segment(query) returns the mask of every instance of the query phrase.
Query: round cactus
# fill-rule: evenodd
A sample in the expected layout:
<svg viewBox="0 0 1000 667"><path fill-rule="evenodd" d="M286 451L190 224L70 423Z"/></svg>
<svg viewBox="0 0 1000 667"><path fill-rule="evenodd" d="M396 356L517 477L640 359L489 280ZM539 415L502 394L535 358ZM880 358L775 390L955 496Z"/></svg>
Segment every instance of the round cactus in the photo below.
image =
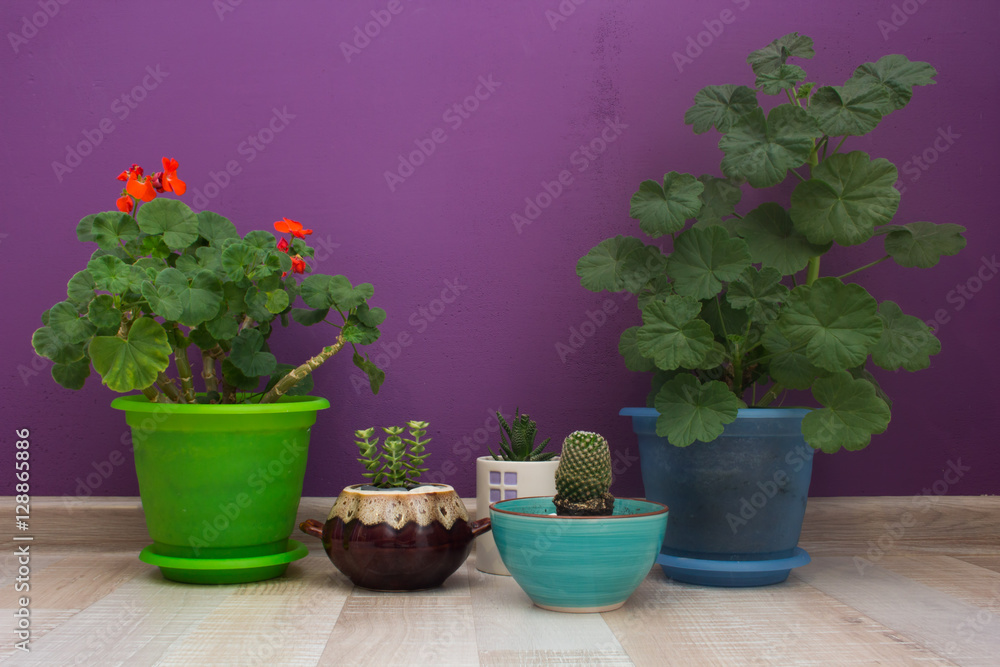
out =
<svg viewBox="0 0 1000 667"><path fill-rule="evenodd" d="M568 436L564 441L559 465L555 474L555 479L557 494L554 501L560 514L581 513L579 514L600 513L613 506L613 498L609 492L612 479L611 460L607 440L596 432L576 431ZM575 508L583 511L565 511ZM591 513L590 509L599 511Z"/></svg>

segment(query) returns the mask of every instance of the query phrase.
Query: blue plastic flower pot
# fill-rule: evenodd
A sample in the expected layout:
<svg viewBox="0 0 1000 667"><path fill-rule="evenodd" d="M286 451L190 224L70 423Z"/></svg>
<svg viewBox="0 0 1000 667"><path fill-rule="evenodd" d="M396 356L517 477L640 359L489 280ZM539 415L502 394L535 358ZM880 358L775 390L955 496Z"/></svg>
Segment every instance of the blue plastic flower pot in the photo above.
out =
<svg viewBox="0 0 1000 667"><path fill-rule="evenodd" d="M814 450L805 443L800 427L808 409L743 409L718 438L710 443L697 442L687 447L676 447L655 433L655 424L660 412L651 408L624 408L619 414L631 417L639 442L641 471L647 499L666 504L671 510L659 561L669 577L690 583L730 586L755 586L785 581L791 568L808 563L808 554L797 548L806 506Z"/></svg>

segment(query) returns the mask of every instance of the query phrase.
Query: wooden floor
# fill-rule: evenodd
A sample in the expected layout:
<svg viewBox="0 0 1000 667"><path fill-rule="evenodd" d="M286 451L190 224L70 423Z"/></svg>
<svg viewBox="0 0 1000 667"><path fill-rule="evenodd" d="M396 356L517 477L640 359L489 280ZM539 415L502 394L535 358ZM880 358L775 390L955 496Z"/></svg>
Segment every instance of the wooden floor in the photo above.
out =
<svg viewBox="0 0 1000 667"><path fill-rule="evenodd" d="M405 594L376 593L354 588L329 562L316 540L300 535L313 551L291 566L286 577L252 585L196 586L165 581L156 569L137 560L137 552L149 542L136 498L105 498L72 505L57 499L33 499L31 518L30 603L31 653L15 650L12 632L3 627L0 660L4 665L199 666L220 665L658 665L1000 665L1000 497L944 497L918 502L910 498L811 499L801 542L814 559L782 585L751 589L716 589L673 583L656 566L622 609L602 614L563 614L536 609L512 579L477 572L473 556L440 590ZM16 543L11 541L0 555L0 609L7 625L18 605ZM300 518L324 518L333 500L303 499ZM5 515L14 516L12 498L0 499Z"/></svg>

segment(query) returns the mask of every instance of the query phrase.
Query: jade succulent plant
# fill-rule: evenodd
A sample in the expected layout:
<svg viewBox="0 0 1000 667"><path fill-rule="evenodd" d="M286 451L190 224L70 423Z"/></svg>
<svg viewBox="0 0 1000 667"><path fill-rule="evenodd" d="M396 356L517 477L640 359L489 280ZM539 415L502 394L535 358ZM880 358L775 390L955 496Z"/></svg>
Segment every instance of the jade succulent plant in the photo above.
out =
<svg viewBox="0 0 1000 667"><path fill-rule="evenodd" d="M856 274L888 260L906 269L931 267L965 247L962 225L915 220L893 223L900 201L897 168L889 160L850 148L888 115L908 105L915 87L934 84L935 68L894 53L858 66L842 85L817 85L793 59L813 58L813 40L794 32L749 55L753 85L709 85L698 92L684 118L697 135L714 129L721 133L721 176L668 172L661 181L645 180L630 200L630 215L649 238L669 240L669 251L629 235L603 240L576 264L584 288L635 294L643 322L622 332L618 348L629 370L654 373L647 403L659 411L656 432L678 447L715 439L743 407L767 407L787 390L810 390L819 407L805 417L801 430L809 445L827 452L862 449L890 423L890 403L871 372L872 365L889 371L926 369L941 345L928 326L890 300L877 300L853 279ZM766 191L769 200L749 210L738 207L746 187ZM828 254L854 268L825 276L820 261Z"/></svg>
<svg viewBox="0 0 1000 667"><path fill-rule="evenodd" d="M374 435L374 427L355 431L356 442L360 452L359 460L367 471L362 475L369 480L369 485L380 489L399 488L413 488L419 485L419 476L429 469L422 466L430 453L426 451L426 446L432 439L425 437L429 423L424 421L406 421L409 438L403 438L404 428L397 426L382 427L386 437L380 448L379 437Z"/></svg>
<svg viewBox="0 0 1000 667"><path fill-rule="evenodd" d="M512 424L508 423L500 412L496 413L501 429L501 441L499 445L499 454L495 454L489 449L491 455L494 460L512 461L549 461L555 456L555 452L547 452L543 451L552 438L547 438L537 446L534 444L537 432L536 422L527 414L521 414L517 407Z"/></svg>
<svg viewBox="0 0 1000 667"><path fill-rule="evenodd" d="M196 213L179 200L156 197L160 192L181 196L187 187L177 176L178 161L163 157L163 171L148 175L135 163L117 178L125 183L115 210L84 216L75 229L79 241L97 245L85 267L70 278L65 299L42 313L42 325L31 338L36 353L53 361L52 376L61 386L80 390L94 368L106 386L117 392L141 391L150 401L169 403L272 403L283 396L308 393L312 387L312 372L347 345L354 349L353 362L368 375L372 392L377 393L385 374L355 347L375 342L386 311L368 305L374 289L370 283L352 285L345 276L313 273L310 264L314 252L305 239L313 231L286 217L274 223L275 230L289 236L278 239L268 231L253 230L241 237L232 221L210 210ZM335 329L327 344L312 358L280 364L268 341L278 322L285 327L292 321L305 327L324 323ZM300 297L307 308L294 307ZM203 382L196 388L197 374Z"/></svg>
<svg viewBox="0 0 1000 667"><path fill-rule="evenodd" d="M556 494L553 500L559 515L609 515L613 512L614 498L609 492L612 480L611 458L608 444L605 438L599 434L585 431L574 431L564 440L560 461L555 474Z"/></svg>

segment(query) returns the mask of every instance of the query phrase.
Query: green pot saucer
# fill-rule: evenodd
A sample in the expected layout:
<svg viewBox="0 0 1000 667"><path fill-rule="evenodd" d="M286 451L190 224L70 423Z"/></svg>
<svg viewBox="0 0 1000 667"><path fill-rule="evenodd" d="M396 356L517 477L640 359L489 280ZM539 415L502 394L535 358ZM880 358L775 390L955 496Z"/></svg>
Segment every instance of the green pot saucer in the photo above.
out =
<svg viewBox="0 0 1000 667"><path fill-rule="evenodd" d="M140 561L160 567L163 576L167 579L180 582L202 584L233 584L260 581L284 575L289 563L302 558L308 554L308 548L298 540L288 539L288 550L283 553L244 558L226 558L216 559L186 558L166 556L155 553L152 545L143 549L139 556Z"/></svg>

